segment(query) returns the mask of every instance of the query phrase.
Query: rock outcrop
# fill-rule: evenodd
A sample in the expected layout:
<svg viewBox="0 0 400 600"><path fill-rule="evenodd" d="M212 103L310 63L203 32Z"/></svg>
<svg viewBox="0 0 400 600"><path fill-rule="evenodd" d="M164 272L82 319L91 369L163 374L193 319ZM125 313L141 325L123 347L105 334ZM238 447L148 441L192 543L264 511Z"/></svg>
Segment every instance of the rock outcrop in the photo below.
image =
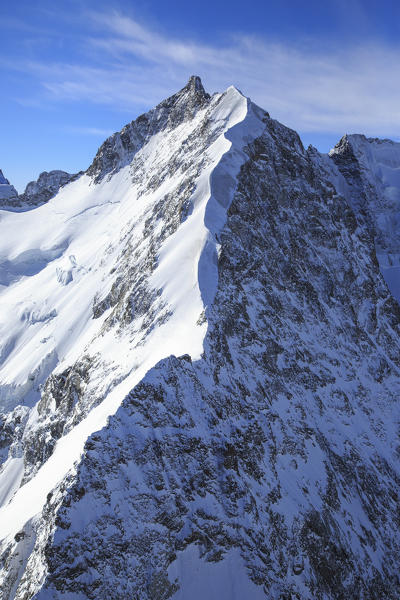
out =
<svg viewBox="0 0 400 600"><path fill-rule="evenodd" d="M18 194L16 190L4 177L0 170L0 208L5 208L9 210L23 211L30 210L47 202L57 194L62 187L79 177L82 173L74 174L70 174L64 171L58 170L54 170L49 172L42 172L39 176L38 180L29 182L22 194Z"/></svg>
<svg viewBox="0 0 400 600"><path fill-rule="evenodd" d="M17 198L18 194L17 190L10 184L9 180L5 178L1 170L0 171L0 206L12 202Z"/></svg>

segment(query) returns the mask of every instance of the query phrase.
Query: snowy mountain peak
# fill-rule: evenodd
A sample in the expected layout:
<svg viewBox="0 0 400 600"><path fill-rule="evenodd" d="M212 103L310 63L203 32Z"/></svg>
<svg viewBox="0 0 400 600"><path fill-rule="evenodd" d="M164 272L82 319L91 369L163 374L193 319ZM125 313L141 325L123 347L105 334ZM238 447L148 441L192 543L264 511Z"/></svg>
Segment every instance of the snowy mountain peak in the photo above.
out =
<svg viewBox="0 0 400 600"><path fill-rule="evenodd" d="M205 91L199 77L191 76L188 82L180 91L158 104L155 108L144 114L125 126L120 132L116 132L105 141L99 149L91 166L87 169L87 174L92 177L97 184L106 176L111 176L130 163L135 155L151 137L164 130L174 128L195 116L198 110L205 106L210 101L210 96Z"/></svg>
<svg viewBox="0 0 400 600"><path fill-rule="evenodd" d="M368 137L362 134L345 134L329 153L330 156L341 155L351 151L362 160L369 159L367 160L383 161L388 160L392 162L394 167L397 168L400 157L400 143L389 139L374 138Z"/></svg>
<svg viewBox="0 0 400 600"><path fill-rule="evenodd" d="M350 146L349 140L349 136L348 134L344 134L341 139L337 142L333 149L332 148L329 152L329 156L332 156L336 154L342 154L347 151L349 150Z"/></svg>
<svg viewBox="0 0 400 600"><path fill-rule="evenodd" d="M399 203L397 147L358 136L345 136L329 156L304 148L297 133L274 120L233 87L209 97L198 78L192 76L184 88L104 141L88 171L66 183L46 202L27 212L1 211L0 229L0 587L4 600L120 599L173 600L202 597L212 600L300 598L304 600L351 598L389 600L400 596L398 498L400 478L398 450L400 311L382 277L384 256L393 260L399 227L388 227Z"/></svg>
<svg viewBox="0 0 400 600"><path fill-rule="evenodd" d="M2 171L0 169L0 208L4 206L11 206L18 196L17 190L10 184L9 180L5 178Z"/></svg>
<svg viewBox="0 0 400 600"><path fill-rule="evenodd" d="M204 88L200 77L195 75L192 75L189 79L187 84L186 85L182 90L186 90L194 92L194 93L202 95L203 97L208 98L209 96L206 92Z"/></svg>
<svg viewBox="0 0 400 600"><path fill-rule="evenodd" d="M0 170L0 185L9 185L9 181L5 178L1 169Z"/></svg>

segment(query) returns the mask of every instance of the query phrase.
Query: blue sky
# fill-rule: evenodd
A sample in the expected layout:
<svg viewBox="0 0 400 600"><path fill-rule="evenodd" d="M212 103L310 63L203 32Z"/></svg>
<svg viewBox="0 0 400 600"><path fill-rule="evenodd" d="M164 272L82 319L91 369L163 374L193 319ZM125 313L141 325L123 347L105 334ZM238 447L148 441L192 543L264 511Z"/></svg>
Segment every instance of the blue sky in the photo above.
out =
<svg viewBox="0 0 400 600"><path fill-rule="evenodd" d="M400 3L396 0L336 0L331 2L308 0L239 1L205 0L199 3L148 0L95 2L72 0L2 1L1 13L0 64L2 91L0 98L1 134L0 169L20 191L43 170L60 169L75 172L88 167L100 143L111 133L183 86L191 74L199 74L208 92L221 91L233 84L281 121L299 131L305 144L311 143L326 152L344 133L357 132L400 140Z"/></svg>

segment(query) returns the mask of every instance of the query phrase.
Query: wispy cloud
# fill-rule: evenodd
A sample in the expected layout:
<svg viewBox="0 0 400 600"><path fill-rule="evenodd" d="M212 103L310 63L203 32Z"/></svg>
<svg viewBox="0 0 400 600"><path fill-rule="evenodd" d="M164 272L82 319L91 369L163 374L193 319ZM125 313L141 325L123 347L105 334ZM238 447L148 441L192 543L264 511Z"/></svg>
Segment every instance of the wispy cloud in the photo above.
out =
<svg viewBox="0 0 400 600"><path fill-rule="evenodd" d="M85 135L97 137L102 138L108 137L114 133L112 130L93 127L83 127L75 126L73 127L65 127L65 131L69 133L81 135Z"/></svg>
<svg viewBox="0 0 400 600"><path fill-rule="evenodd" d="M358 131L371 135L400 137L400 78L396 76L400 62L400 47L388 47L375 43L343 48L333 46L322 48L311 43L296 46L278 43L247 35L234 35L222 45L203 44L189 39L181 40L153 30L129 17L116 13L90 14L87 18L92 28L91 35L81 39L82 49L82 64L45 64L32 62L24 67L40 80L43 90L53 99L80 101L107 104L134 112L151 106L183 86L189 75L195 73L200 75L209 91L222 90L231 84L235 85L278 119L302 132L340 133Z"/></svg>

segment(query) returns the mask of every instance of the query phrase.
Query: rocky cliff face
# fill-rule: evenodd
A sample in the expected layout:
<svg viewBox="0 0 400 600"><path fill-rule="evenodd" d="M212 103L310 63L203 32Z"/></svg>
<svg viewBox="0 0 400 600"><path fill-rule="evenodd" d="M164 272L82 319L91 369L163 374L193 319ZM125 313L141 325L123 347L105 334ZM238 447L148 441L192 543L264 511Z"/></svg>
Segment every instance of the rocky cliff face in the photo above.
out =
<svg viewBox="0 0 400 600"><path fill-rule="evenodd" d="M394 599L400 594L399 566L398 427L400 375L399 307L388 288L375 252L387 234L371 205L371 197L384 204L386 196L374 179L374 197L364 181L372 175L363 161L363 145L382 143L363 139L358 160L346 137L328 157L303 147L297 134L274 120L232 88L210 97L194 77L184 89L104 143L86 175L65 187L52 201L64 209L77 197L73 215L75 239L67 227L49 244L41 271L8 279L6 299L27 281L46 282L47 308L24 307L3 355L3 438L3 489L8 485L0 520L2 536L2 586L4 598L125 598L158 599L209 598ZM23 344L35 349L38 336L47 348L22 368ZM55 270L71 273L59 280ZM7 270L17 269L10 256Z"/></svg>

